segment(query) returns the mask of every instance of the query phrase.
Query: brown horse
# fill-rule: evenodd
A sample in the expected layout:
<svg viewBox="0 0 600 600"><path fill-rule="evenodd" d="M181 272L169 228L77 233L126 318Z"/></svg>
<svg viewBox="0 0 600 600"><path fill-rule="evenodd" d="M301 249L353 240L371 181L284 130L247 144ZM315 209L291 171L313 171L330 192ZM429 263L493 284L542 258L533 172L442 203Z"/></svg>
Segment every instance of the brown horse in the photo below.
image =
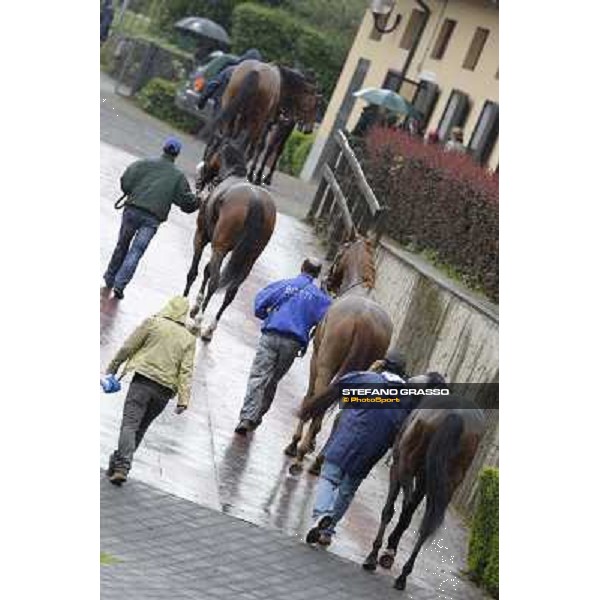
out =
<svg viewBox="0 0 600 600"><path fill-rule="evenodd" d="M322 100L322 96L316 93L316 85L314 80L305 80L305 93L298 96L298 92L291 93L283 92L280 103L280 110L277 120L268 125L255 149L250 168L249 179L258 185L262 184L262 174L268 160L272 158L270 172L264 183L270 185L276 165L283 151L285 144L296 126L300 132L306 134L312 133L316 119L318 108ZM300 85L303 75L297 71L280 67L283 76L291 81L297 81L296 86ZM261 155L263 155L262 164L256 176L254 176Z"/></svg>
<svg viewBox="0 0 600 600"><path fill-rule="evenodd" d="M319 100L315 85L309 81L299 72L285 67L253 60L246 60L235 68L223 95L221 111L209 128L207 154L214 143L213 138L215 132L219 130L228 138L237 139L245 132L244 148L247 152L247 159L252 158L264 142L265 134L270 123L274 122L282 111L293 116L304 123L307 130L312 130Z"/></svg>
<svg viewBox="0 0 600 600"><path fill-rule="evenodd" d="M443 522L446 510L456 489L462 481L474 457L484 432L484 413L469 400L443 396L438 396L423 401L411 415L397 435L394 447L387 500L382 511L380 526L371 551L362 566L365 570L375 570L378 564L388 570L392 566L400 539L409 526L414 513L425 497L426 505L416 544L400 575L395 581L394 587L401 590L405 589L407 577L412 572L416 558L423 544L433 535ZM403 499L402 510L397 524L387 541L387 548L378 559L378 553L381 548L386 527L393 517L395 501L403 488ZM417 377L409 381L417 383L428 383L425 379Z"/></svg>
<svg viewBox="0 0 600 600"><path fill-rule="evenodd" d="M266 148L259 168L255 176L254 173L261 153L257 149L248 177L250 181L254 181L258 185L271 185L273 175L286 143L298 123L292 118L281 115L277 121L271 126L267 132L266 143L263 144ZM263 180L263 172L269 163L269 172Z"/></svg>
<svg viewBox="0 0 600 600"><path fill-rule="evenodd" d="M274 201L268 192L247 182L244 151L226 139L211 154L208 162L204 167L204 174L220 181L200 208L194 240L194 256L188 273L184 296L188 295L198 273L198 268L204 247L210 242L212 247L211 260L205 267L203 282L190 316L195 319L194 328L199 331L204 312L213 294L220 288L226 288L224 299L214 321L202 334L202 340L210 340L225 309L234 299L241 284L248 276L254 264L268 243L275 227L276 211ZM225 256L232 253L222 273L221 266ZM208 283L208 291L204 296Z"/></svg>
<svg viewBox="0 0 600 600"><path fill-rule="evenodd" d="M311 397L320 395L332 381L353 370L365 370L376 360L384 356L391 340L393 325L388 313L368 295L374 286L375 270L370 241L352 232L350 241L344 244L335 258L329 272L327 284L329 289L339 293L339 297L332 305L316 330L310 367L309 383L303 405L309 402ZM285 449L286 455L296 457L290 468L290 474L301 473L304 456L314 448L317 435L321 428L323 414L311 419L307 434L303 437L304 421L300 420L291 442ZM310 470L317 474L320 465L317 458L317 464Z"/></svg>

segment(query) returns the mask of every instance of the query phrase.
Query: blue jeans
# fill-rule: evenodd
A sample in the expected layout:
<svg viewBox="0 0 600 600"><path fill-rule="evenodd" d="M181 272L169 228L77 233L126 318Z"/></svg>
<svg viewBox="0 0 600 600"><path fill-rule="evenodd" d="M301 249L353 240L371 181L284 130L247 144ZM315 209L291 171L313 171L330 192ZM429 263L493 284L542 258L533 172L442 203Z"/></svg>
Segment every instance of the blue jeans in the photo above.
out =
<svg viewBox="0 0 600 600"><path fill-rule="evenodd" d="M339 467L331 462L325 461L323 465L318 483L313 511L313 521L325 515L332 516L333 522L329 530L330 534L335 532L335 526L342 518L349 507L356 492L363 480L362 478L350 476Z"/></svg>
<svg viewBox="0 0 600 600"><path fill-rule="evenodd" d="M104 279L107 286L123 290L132 278L141 258L158 228L160 221L150 213L130 205L124 209L118 241L105 274Z"/></svg>

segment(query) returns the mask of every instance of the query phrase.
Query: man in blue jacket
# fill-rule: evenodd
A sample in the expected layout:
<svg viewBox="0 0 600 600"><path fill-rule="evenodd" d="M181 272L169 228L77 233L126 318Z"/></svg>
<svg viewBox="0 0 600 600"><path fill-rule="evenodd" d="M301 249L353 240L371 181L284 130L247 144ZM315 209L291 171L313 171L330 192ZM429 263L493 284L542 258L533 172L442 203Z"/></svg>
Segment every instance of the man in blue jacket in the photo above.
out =
<svg viewBox="0 0 600 600"><path fill-rule="evenodd" d="M279 281L271 284L259 292L255 299L255 316L263 320L262 333L249 377L246 394L240 414L240 421L234 432L243 435L259 426L263 417L270 408L279 382L290 369L295 358L305 352L309 342L311 330L321 321L328 309L331 302L330 297L312 282L320 275L321 265L316 259L308 258L303 261L300 275L296 278Z"/></svg>
<svg viewBox="0 0 600 600"><path fill-rule="evenodd" d="M314 524L306 536L306 542L311 544L318 543L325 546L329 545L337 523L342 519L360 485L375 465L393 444L399 428L418 403L415 396L408 396L401 406L385 407L375 407L371 404L361 407L343 409L337 425L332 432L323 453L325 458L317 488L313 511ZM351 372L337 382L361 386L395 384L404 384L405 372L405 361L401 354L393 350L388 353L385 359L374 364L371 371Z"/></svg>

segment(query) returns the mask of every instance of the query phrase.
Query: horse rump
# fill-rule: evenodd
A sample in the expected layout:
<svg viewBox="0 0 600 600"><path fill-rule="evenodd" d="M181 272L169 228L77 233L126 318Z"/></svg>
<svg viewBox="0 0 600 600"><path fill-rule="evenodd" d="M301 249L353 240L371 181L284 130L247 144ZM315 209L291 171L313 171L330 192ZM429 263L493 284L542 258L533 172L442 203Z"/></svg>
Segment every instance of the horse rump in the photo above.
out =
<svg viewBox="0 0 600 600"><path fill-rule="evenodd" d="M249 200L248 207L241 236L231 253L230 257L219 279L219 289L230 287L238 287L248 275L260 251L263 241L263 231L265 219L264 211L261 200L253 193Z"/></svg>
<svg viewBox="0 0 600 600"><path fill-rule="evenodd" d="M255 96L258 90L260 77L258 72L253 70L245 76L236 94L226 107L222 108L218 115L203 133L209 140L213 137L214 133L220 126L229 124L235 119L244 107L251 106ZM230 80L228 85L232 85Z"/></svg>

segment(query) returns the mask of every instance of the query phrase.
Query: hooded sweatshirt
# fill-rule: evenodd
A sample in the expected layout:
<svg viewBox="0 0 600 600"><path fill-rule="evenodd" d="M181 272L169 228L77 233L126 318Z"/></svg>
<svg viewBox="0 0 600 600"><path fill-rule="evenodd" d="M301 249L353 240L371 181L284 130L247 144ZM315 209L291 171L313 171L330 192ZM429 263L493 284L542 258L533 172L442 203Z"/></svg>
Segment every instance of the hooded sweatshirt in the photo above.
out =
<svg viewBox="0 0 600 600"><path fill-rule="evenodd" d="M178 395L178 406L188 406L190 397L191 381L194 367L195 337L185 328L185 318L189 308L188 299L178 296L171 299L165 307L156 315L145 320L128 338L108 366L107 373L116 374L121 364L127 360L123 373L134 371L170 389Z"/></svg>

